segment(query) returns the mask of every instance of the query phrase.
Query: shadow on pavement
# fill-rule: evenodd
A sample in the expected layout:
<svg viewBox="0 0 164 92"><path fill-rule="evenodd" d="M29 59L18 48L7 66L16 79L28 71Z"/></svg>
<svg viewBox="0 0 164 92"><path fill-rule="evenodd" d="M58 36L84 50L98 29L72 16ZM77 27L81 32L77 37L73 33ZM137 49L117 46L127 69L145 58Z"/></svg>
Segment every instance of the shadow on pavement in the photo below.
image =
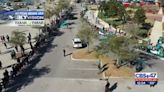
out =
<svg viewBox="0 0 164 92"><path fill-rule="evenodd" d="M50 69L46 67L42 67L41 69L28 69L22 72L25 72L16 78L15 79L11 84L10 86L9 84L9 89L8 89L4 92L16 92L22 88L23 87L28 85L32 83L35 78L41 77L41 76L46 74L50 72ZM28 68L30 68L29 66Z"/></svg>
<svg viewBox="0 0 164 92"><path fill-rule="evenodd" d="M141 64L143 68L141 71L145 69L147 67L151 68L156 65L157 62L153 62L156 60L158 60L158 58L154 56L145 54L144 53L140 53L140 56L138 56L144 60L142 60L139 62L135 64Z"/></svg>
<svg viewBox="0 0 164 92"><path fill-rule="evenodd" d="M58 31L54 31L52 35L55 36L62 36L60 35L64 34L64 32Z"/></svg>
<svg viewBox="0 0 164 92"><path fill-rule="evenodd" d="M75 20L79 18L74 16L76 15L72 15L68 17L68 20Z"/></svg>
<svg viewBox="0 0 164 92"><path fill-rule="evenodd" d="M11 52L11 50L8 50L4 52L1 52L1 55L7 54Z"/></svg>
<svg viewBox="0 0 164 92"><path fill-rule="evenodd" d="M8 49L12 49L14 47L12 46L8 47L6 48Z"/></svg>
<svg viewBox="0 0 164 92"><path fill-rule="evenodd" d="M115 83L109 88L109 92L113 92L117 87L118 82L117 84L117 82Z"/></svg>
<svg viewBox="0 0 164 92"><path fill-rule="evenodd" d="M73 16L78 14L79 13L73 12L70 14Z"/></svg>
<svg viewBox="0 0 164 92"><path fill-rule="evenodd" d="M67 56L72 55L72 53L69 53L64 56Z"/></svg>
<svg viewBox="0 0 164 92"><path fill-rule="evenodd" d="M51 49L56 47L58 45L53 45L52 42L53 41L55 37L53 35L52 37L48 37L50 38L45 42L43 43L45 44L41 43L44 45L40 46L40 47L33 57L32 55L32 57L29 64L23 69L22 68L21 74L16 77L12 80L11 81L11 82L7 88L5 92L16 92L21 89L21 88L30 84L34 81L35 78L38 78L49 73L50 72L50 68L49 70L48 66L43 67L38 69L36 68L34 68L44 55L45 53L49 53L51 50Z"/></svg>
<svg viewBox="0 0 164 92"><path fill-rule="evenodd" d="M72 25L76 23L73 22L69 22L68 25Z"/></svg>
<svg viewBox="0 0 164 92"><path fill-rule="evenodd" d="M144 60L148 60L155 59L159 59L157 57L143 53L140 53L139 57L142 58L144 58Z"/></svg>

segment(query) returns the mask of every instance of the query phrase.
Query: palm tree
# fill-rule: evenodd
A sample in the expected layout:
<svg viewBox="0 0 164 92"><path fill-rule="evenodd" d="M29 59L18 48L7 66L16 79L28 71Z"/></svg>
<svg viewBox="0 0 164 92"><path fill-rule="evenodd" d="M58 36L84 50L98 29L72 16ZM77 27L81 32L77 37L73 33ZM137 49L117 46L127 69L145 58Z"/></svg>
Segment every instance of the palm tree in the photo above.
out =
<svg viewBox="0 0 164 92"><path fill-rule="evenodd" d="M17 30L15 31L13 31L11 37L10 43L16 46L20 46L21 50L23 53L24 55L24 47L23 46L26 42L26 34Z"/></svg>

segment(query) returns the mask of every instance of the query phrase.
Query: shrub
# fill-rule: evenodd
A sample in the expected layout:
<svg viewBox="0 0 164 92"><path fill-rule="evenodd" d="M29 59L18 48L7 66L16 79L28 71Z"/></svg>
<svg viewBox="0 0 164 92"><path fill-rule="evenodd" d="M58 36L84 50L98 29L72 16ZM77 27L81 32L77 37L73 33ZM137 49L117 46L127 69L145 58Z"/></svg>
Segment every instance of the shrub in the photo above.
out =
<svg viewBox="0 0 164 92"><path fill-rule="evenodd" d="M138 29L137 35L143 38L146 38L147 36L149 31L144 29L140 29L139 31Z"/></svg>

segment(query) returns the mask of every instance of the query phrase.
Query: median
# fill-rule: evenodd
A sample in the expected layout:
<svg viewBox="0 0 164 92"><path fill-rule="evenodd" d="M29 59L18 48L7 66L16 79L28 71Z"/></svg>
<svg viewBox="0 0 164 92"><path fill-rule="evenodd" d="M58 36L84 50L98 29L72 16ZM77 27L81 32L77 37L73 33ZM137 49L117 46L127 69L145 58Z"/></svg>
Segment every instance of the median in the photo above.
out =
<svg viewBox="0 0 164 92"><path fill-rule="evenodd" d="M96 53L97 52L93 51L88 52L87 49L78 49L74 51L71 57L73 61L81 62L85 61L90 62L94 62L98 63L96 62L101 61L101 67L105 66L106 69L103 71L101 73L101 71L97 74L102 74L103 78L109 78L107 77L116 78L132 78L134 74L134 70L132 68L125 66L121 66L123 67L117 68L114 64L114 60L110 57L105 56L101 56L98 58L96 57Z"/></svg>

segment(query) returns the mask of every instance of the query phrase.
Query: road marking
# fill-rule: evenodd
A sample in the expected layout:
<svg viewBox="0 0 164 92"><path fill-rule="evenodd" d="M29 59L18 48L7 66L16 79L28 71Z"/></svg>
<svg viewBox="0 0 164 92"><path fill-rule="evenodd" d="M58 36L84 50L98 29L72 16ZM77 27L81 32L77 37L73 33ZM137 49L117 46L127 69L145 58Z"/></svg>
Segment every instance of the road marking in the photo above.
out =
<svg viewBox="0 0 164 92"><path fill-rule="evenodd" d="M74 81L97 81L97 82L102 80L94 78L52 78L55 79L63 80Z"/></svg>
<svg viewBox="0 0 164 92"><path fill-rule="evenodd" d="M69 68L69 70L86 70L84 71L89 70L99 70L96 68Z"/></svg>

